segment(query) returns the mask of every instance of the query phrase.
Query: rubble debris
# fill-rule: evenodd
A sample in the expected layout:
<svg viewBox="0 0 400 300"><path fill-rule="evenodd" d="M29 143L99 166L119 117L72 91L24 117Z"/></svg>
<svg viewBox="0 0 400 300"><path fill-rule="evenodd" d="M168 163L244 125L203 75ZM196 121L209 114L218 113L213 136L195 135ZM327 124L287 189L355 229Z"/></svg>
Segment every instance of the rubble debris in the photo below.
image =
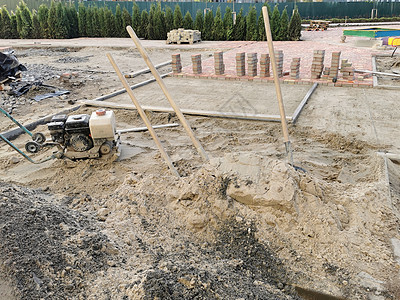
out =
<svg viewBox="0 0 400 300"><path fill-rule="evenodd" d="M40 95L35 96L33 99L33 100L37 101L41 101L41 100L53 97L61 96L70 93L70 91L66 90L58 90L60 91L55 91L53 92Z"/></svg>
<svg viewBox="0 0 400 300"><path fill-rule="evenodd" d="M44 84L40 81L36 81L34 82L25 82L11 83L10 85L10 89L7 93L12 96L19 97L27 93L32 89L37 88L43 88L51 90L53 90L52 92L44 94L45 95L38 95L32 98L33 100L38 101L51 97L58 96L71 93L67 90L61 90L54 86Z"/></svg>

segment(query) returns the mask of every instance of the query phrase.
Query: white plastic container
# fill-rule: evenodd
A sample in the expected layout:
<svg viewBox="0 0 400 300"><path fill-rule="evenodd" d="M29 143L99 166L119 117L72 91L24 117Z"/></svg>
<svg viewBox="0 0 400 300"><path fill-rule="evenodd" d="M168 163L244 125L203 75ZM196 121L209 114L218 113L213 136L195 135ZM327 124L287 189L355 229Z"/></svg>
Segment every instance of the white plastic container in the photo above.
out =
<svg viewBox="0 0 400 300"><path fill-rule="evenodd" d="M114 139L115 133L115 116L113 111L105 111L103 108L92 113L89 122L90 131L93 139L103 138L110 139Z"/></svg>

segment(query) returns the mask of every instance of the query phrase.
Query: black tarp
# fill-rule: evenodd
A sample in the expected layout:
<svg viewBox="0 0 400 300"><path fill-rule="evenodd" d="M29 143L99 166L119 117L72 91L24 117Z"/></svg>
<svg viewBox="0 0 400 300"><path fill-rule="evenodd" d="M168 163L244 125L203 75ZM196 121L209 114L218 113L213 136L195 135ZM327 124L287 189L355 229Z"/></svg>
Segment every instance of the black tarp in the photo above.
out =
<svg viewBox="0 0 400 300"><path fill-rule="evenodd" d="M19 63L16 57L11 53L4 53L0 52L0 81L2 81L7 78L15 76L18 71L27 71L26 67Z"/></svg>

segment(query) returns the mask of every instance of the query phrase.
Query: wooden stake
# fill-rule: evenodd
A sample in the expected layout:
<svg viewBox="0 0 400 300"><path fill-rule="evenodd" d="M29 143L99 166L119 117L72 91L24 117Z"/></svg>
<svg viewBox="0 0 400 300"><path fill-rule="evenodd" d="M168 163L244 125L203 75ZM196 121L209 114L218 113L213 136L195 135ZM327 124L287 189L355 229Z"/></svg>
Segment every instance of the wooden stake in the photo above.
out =
<svg viewBox="0 0 400 300"><path fill-rule="evenodd" d="M286 117L285 112L282 95L280 84L278 76L276 61L273 44L272 36L270 28L269 16L268 14L267 7L263 5L262 10L265 26L266 34L268 45L271 60L273 75L278 102L279 106L280 114L281 121L285 144L286 150L287 155L289 155L289 160L293 166L293 157L290 143L288 130Z"/></svg>
<svg viewBox="0 0 400 300"><path fill-rule="evenodd" d="M191 128L187 122L184 116L170 94L165 84L150 59L147 53L131 26L127 26L126 28L131 38L151 71L153 75L156 79L161 88L170 104L174 110L182 125L191 139L193 144L203 159L206 161L208 160L208 156L200 143L196 138Z"/></svg>
<svg viewBox="0 0 400 300"><path fill-rule="evenodd" d="M124 76L121 72L110 53L107 53L107 56L110 62L117 74L120 80L130 97L136 107L139 114L143 120L150 133L156 144L162 156L175 176L180 177L172 162L170 158L164 149L156 133L146 115L144 111L140 105Z"/></svg>

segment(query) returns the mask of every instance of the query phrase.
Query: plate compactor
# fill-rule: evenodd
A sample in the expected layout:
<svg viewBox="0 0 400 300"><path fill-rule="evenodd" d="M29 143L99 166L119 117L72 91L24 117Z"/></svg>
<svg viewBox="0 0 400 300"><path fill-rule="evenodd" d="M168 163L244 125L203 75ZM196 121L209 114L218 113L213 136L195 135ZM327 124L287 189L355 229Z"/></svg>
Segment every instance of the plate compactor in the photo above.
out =
<svg viewBox="0 0 400 300"><path fill-rule="evenodd" d="M9 140L4 135L0 134L0 138L25 158L32 163L38 164L56 158L67 158L71 160L89 158L98 158L102 157L114 160L119 157L121 145L120 136L120 132L116 131L116 125L114 112L101 109L94 112L90 115L86 114L72 115L55 115L47 125L51 139L46 139L45 135L41 133L32 133L1 108L0 111L9 118L25 132L31 136L32 140L25 144L26 151L30 153L38 153L41 149L51 147L57 147L58 151L55 152L50 156L39 161L35 161L18 148Z"/></svg>
<svg viewBox="0 0 400 300"><path fill-rule="evenodd" d="M101 109L94 112L90 115L84 114L67 116L65 115L57 115L52 118L50 123L47 124L52 140L63 152L63 156L70 159L93 158L97 158L103 156L110 156L115 154L119 155L120 151L120 136L116 133L115 117L114 112ZM32 145L37 146L37 143L33 141L28 143L26 146L27 151L33 153L29 149ZM33 152L36 151L35 147L32 147Z"/></svg>

